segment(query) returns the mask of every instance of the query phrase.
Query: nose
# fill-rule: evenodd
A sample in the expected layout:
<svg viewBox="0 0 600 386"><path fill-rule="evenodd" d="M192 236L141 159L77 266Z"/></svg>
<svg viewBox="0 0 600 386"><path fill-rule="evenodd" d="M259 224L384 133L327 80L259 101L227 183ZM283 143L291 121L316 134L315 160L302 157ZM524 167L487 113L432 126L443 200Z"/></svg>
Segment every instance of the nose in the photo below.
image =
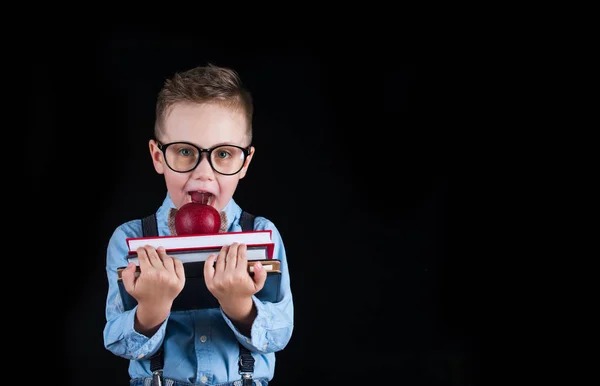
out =
<svg viewBox="0 0 600 386"><path fill-rule="evenodd" d="M192 172L192 178L202 180L210 180L214 178L214 172L211 166L208 158L208 154L204 153L200 155L200 160L197 166Z"/></svg>

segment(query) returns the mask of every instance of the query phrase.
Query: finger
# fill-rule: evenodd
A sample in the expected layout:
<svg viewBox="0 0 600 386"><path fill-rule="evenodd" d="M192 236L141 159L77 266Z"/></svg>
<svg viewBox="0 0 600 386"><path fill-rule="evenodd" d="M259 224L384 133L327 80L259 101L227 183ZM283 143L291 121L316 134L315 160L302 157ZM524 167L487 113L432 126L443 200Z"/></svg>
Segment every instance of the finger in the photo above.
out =
<svg viewBox="0 0 600 386"><path fill-rule="evenodd" d="M255 290L259 291L263 288L267 277L267 272L259 261L254 266L254 272L253 279L255 286Z"/></svg>
<svg viewBox="0 0 600 386"><path fill-rule="evenodd" d="M216 258L216 263L215 270L218 272L222 272L225 268L225 262L227 254L228 254L229 248L228 246L223 246L220 251Z"/></svg>
<svg viewBox="0 0 600 386"><path fill-rule="evenodd" d="M138 261L141 271L143 271L151 267L151 265L146 249L143 247L139 247L136 251L137 253Z"/></svg>
<svg viewBox="0 0 600 386"><path fill-rule="evenodd" d="M159 256L155 248L149 245L146 245L145 248L148 258L149 263L156 268L160 268L164 266L162 260Z"/></svg>
<svg viewBox="0 0 600 386"><path fill-rule="evenodd" d="M174 271L178 278L178 279L183 280L184 284L185 282L185 271L183 263L180 259L176 258L172 258L173 263Z"/></svg>
<svg viewBox="0 0 600 386"><path fill-rule="evenodd" d="M247 268L248 263L247 258L247 246L244 242L238 246L237 261L237 265L236 269L240 270L241 271L247 271L248 267Z"/></svg>
<svg viewBox="0 0 600 386"><path fill-rule="evenodd" d="M135 279L136 265L133 263L129 263L127 267L121 272L121 277L125 288L128 293L132 293L135 287Z"/></svg>
<svg viewBox="0 0 600 386"><path fill-rule="evenodd" d="M226 269L235 269L237 265L238 256L239 244L240 243L234 242L229 248L229 250L226 257Z"/></svg>
<svg viewBox="0 0 600 386"><path fill-rule="evenodd" d="M204 267L204 274L205 282L208 284L215 274L215 262L217 259L218 254L212 254L206 259Z"/></svg>
<svg viewBox="0 0 600 386"><path fill-rule="evenodd" d="M167 271L171 272L175 272L175 267L174 263L173 258L166 253L166 250L162 247L157 248L157 253Z"/></svg>

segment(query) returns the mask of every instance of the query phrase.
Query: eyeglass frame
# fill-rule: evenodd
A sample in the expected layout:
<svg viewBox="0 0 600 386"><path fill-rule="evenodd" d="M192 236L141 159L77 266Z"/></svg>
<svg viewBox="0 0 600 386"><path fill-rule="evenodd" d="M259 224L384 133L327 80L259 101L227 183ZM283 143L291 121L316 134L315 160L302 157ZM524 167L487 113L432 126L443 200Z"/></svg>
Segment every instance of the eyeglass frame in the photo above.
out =
<svg viewBox="0 0 600 386"><path fill-rule="evenodd" d="M179 173L187 173L194 170L200 163L202 159L202 153L207 153L207 159L213 171L217 173L222 175L229 176L234 175L238 173L243 169L248 156L250 155L251 151L250 149L251 145L245 148L240 146L228 144L224 144L218 145L212 148L207 149L203 149L193 143L182 141L171 142L166 144L162 144L159 140L155 140L158 148L162 151L165 162L168 167L173 171ZM220 172L216 170L212 163L211 155L213 150L224 146L228 146L237 148L241 150L244 156L244 159L242 165L239 170L234 173L227 174ZM197 149L199 153L197 160L193 167L186 171L181 171L173 169L169 164L167 160L166 150L169 146L174 144L182 144L189 145Z"/></svg>

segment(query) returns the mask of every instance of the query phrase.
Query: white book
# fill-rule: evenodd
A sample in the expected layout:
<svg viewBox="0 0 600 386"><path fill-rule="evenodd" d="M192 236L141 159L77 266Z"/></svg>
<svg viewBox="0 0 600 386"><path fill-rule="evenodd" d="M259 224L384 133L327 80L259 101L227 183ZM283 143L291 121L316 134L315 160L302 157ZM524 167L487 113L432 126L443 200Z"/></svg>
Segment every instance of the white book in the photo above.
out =
<svg viewBox="0 0 600 386"><path fill-rule="evenodd" d="M272 230L255 230L257 231L239 232L230 232L211 234L180 235L176 236L163 236L145 237L127 238L128 247L130 252L135 252L138 248L146 245L150 245L157 249L160 246L164 247L167 251L172 250L209 247L221 247L225 245L230 245L235 242L247 244L263 244L272 242L271 238L272 234Z"/></svg>
<svg viewBox="0 0 600 386"><path fill-rule="evenodd" d="M184 263L205 261L212 254L218 254L221 248L194 249L188 250L170 251L172 252L167 251L167 254L180 260ZM266 245L248 246L246 254L248 260L262 260L271 259L274 245L272 242ZM137 254L128 255L128 261L139 265Z"/></svg>

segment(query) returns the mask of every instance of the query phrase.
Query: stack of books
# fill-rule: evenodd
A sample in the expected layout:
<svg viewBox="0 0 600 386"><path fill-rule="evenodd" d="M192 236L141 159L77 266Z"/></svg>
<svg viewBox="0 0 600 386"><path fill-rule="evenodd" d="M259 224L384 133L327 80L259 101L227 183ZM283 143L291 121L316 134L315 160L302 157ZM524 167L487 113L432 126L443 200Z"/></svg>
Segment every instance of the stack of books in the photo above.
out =
<svg viewBox="0 0 600 386"><path fill-rule="evenodd" d="M257 230L253 231L231 232L222 233L169 236L159 236L128 238L127 243L129 251L127 257L128 262L134 262L137 266L137 275L141 273L137 256L137 248L147 245L155 247L163 246L167 254L182 261L186 278L186 282L182 291L174 301L172 311L188 310L219 307L218 302L206 287L204 280L204 263L211 254L218 254L222 247L236 242L247 244L248 274L253 275L253 267L259 260L267 272L267 279L263 288L256 295L260 300L274 302L279 301L279 289L281 277L280 262L273 258L274 244L271 237L273 233L269 230ZM138 303L125 289L121 277L121 272L126 267L119 267L118 272L118 283L125 310L130 310Z"/></svg>

